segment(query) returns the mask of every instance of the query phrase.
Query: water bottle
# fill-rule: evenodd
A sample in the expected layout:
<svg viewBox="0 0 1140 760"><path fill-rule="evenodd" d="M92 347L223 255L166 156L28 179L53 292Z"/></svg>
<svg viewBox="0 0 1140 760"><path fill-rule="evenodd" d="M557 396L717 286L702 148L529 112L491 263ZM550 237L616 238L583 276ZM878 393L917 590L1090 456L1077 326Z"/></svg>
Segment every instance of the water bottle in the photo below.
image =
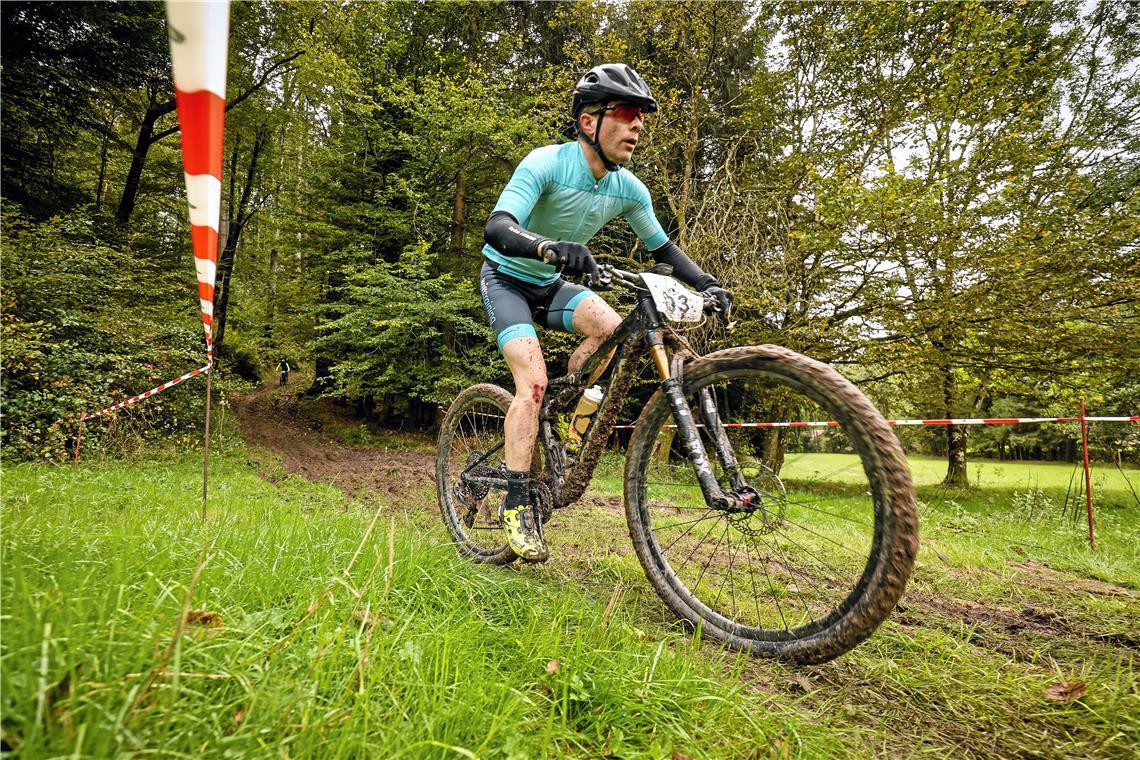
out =
<svg viewBox="0 0 1140 760"><path fill-rule="evenodd" d="M569 432L570 438L580 444L594 415L599 407L604 395L603 391L600 386L596 385L587 389L582 395L571 417L571 424Z"/></svg>

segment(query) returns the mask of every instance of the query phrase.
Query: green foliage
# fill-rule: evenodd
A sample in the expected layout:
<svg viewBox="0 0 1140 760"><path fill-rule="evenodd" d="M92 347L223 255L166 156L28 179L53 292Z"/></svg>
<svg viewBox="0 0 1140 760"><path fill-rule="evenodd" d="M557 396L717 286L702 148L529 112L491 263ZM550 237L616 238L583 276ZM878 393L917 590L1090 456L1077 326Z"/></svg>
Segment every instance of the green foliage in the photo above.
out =
<svg viewBox="0 0 1140 760"><path fill-rule="evenodd" d="M1070 414L1082 395L1095 413L1132 414L1140 407L1139 326L1140 153L1137 8L1121 3L661 3L529 3L237 4L231 24L230 90L252 94L228 112L223 221L240 230L225 306L225 367L252 376L284 357L313 368L314 391L357 401L400 398L434 405L471 377L502 370L486 337L472 284L481 265L482 226L516 163L533 148L565 138L570 91L579 73L600 60L627 60L646 76L662 107L647 122L631 167L650 187L657 214L674 240L737 295L738 329L730 335L702 327L691 336L701 351L749 343L780 343L845 368L893 416L997 416L1000 409ZM4 52L5 198L38 220L56 215L86 226L85 240L136 278L125 290L112 281L101 296L120 322L188 287L164 273L189 274L177 139L167 136L140 157L136 140L173 129L162 13L151 6L6 3ZM946 455L952 446L999 457L1008 444L1049 457L1069 456L1072 430L996 431L902 431L911 450ZM133 338L149 341L160 321L194 328L190 301L184 307L138 316L135 329L110 332L92 353L104 358ZM6 328L18 352L32 357L65 338L6 306ZM606 259L636 268L647 258L628 226L616 221L591 244ZM1091 432L1097 458L1136 460L1133 430L1103 426ZM128 167L141 169L129 227L109 225L108 212L127 192ZM34 286L67 302L70 285L41 267ZM542 336L551 367L569 352L566 336ZM259 164L245 182L258 136ZM40 417L30 406L18 422ZM303 50L278 70L270 65Z"/></svg>
<svg viewBox="0 0 1140 760"><path fill-rule="evenodd" d="M328 394L349 399L376 398L386 394L444 404L469 383L493 376L498 364L493 342L470 280L462 280L447 274L432 277L431 270L434 260L424 243L406 250L396 263L379 262L347 277L335 310L342 315L326 323L315 343L316 350L338 357Z"/></svg>
<svg viewBox="0 0 1140 760"><path fill-rule="evenodd" d="M59 461L72 453L80 415L107 406L204 364L201 331L191 307L190 289L182 282L95 240L90 223L80 216L54 217L42 223L26 222L14 209L4 213L3 379L4 419L2 438L5 456ZM110 443L123 444L138 435L157 436L184 435L196 429L201 416L202 394L173 388L141 405L85 426L85 440L95 448L110 434ZM180 320L150 286L157 281L187 295Z"/></svg>

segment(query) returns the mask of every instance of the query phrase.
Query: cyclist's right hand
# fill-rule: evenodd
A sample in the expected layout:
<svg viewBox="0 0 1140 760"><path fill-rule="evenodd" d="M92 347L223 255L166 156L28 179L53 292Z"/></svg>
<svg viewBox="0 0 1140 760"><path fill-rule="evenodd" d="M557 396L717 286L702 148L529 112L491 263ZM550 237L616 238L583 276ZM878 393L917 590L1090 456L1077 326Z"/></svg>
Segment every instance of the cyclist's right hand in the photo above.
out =
<svg viewBox="0 0 1140 760"><path fill-rule="evenodd" d="M565 273L584 275L591 281L597 281L599 274L599 269L597 263L587 247L583 244L567 241L556 241L547 244L544 248L544 261L557 267Z"/></svg>

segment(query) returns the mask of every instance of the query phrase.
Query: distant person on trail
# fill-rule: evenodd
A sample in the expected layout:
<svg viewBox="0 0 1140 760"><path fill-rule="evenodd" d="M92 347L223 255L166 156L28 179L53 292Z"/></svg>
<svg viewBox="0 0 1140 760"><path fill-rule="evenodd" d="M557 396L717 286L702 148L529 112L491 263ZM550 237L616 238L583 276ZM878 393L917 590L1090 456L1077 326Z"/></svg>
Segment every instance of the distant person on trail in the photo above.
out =
<svg viewBox="0 0 1140 760"><path fill-rule="evenodd" d="M656 218L647 188L631 172L621 167L631 159L647 115L658 110L647 83L628 65L619 63L596 66L580 79L573 93L572 115L576 123L577 141L536 148L518 165L486 223L480 290L493 333L513 376L516 391L505 420L505 454L508 489L499 513L509 546L520 558L541 563L549 556L530 497L529 470L538 431L538 415L547 384L546 366L533 324L586 336L569 361L568 372L575 372L621 322L617 312L586 287L563 280L559 273L596 276L599 268L586 243L611 219L622 215L659 263L673 265L673 276L716 298L723 311L731 308L732 296L671 241Z"/></svg>
<svg viewBox="0 0 1140 760"><path fill-rule="evenodd" d="M279 385L282 386L287 385L289 373L292 368L285 357L281 357L277 365L277 367L279 374Z"/></svg>

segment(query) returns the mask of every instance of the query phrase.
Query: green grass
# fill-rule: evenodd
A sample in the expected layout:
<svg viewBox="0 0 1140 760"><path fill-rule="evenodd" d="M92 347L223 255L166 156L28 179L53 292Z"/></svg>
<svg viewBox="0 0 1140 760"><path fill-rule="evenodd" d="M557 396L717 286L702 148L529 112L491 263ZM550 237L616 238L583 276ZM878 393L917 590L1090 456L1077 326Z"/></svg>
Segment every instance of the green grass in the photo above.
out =
<svg viewBox="0 0 1140 760"><path fill-rule="evenodd" d="M928 461L911 462L919 485L921 551L901 609L869 641L841 659L818 668L790 670L758 661L752 670L770 686L801 672L812 682L808 694L797 694L797 706L824 714L856 754L1081 757L1131 757L1140 737L1140 688L1133 660L1140 647L1140 510L1123 480L1096 485L1098 552L1089 552L1085 522L1060 515L1069 469L1064 465L1033 465L1033 489L1025 489L1025 473L1015 466L994 471L1004 477L989 488L947 489L939 486ZM565 541L581 547L608 546L608 555L592 560L607 570L598 586L620 581L636 587L640 567L629 551L613 544L612 534L623 529L621 458L606 456L589 492L609 509L593 508L586 519L563 518ZM807 455L784 465L791 493L810 481L831 499L828 509L847 516L866 502L857 496L844 501L845 485L855 482L854 456ZM1069 705L1054 704L1042 696L1050 684L1077 679L1089 684L1085 697ZM651 486L648 495L666 495L673 504L699 503L696 486ZM655 607L651 594L640 600L648 616Z"/></svg>
<svg viewBox="0 0 1140 760"><path fill-rule="evenodd" d="M288 478L267 484L241 450L223 448L212 470L209 520L199 519L200 460L194 457L73 467L6 466L3 479L2 650L0 661L4 740L23 757L145 755L337 757L783 757L950 756L1130 757L1140 739L1140 693L1134 663L1140 594L1137 509L1122 500L1099 511L1101 549L1089 554L1081 529L1028 498L1019 478L968 491L920 486L923 549L903 607L870 640L839 660L815 668L795 668L736 655L683 633L651 590L631 549L621 505L620 460L606 458L584 503L556 516L549 533L556 557L544 567L480 568L460 559L448 544L428 488L411 503L382 504L352 500L328 487ZM1045 688L1067 679L1087 682L1085 696L1064 705L1044 698ZM210 616L177 634L183 604ZM1042 499L1056 499L1055 482L1042 476ZM187 598L204 546L206 560Z"/></svg>
<svg viewBox="0 0 1140 760"><path fill-rule="evenodd" d="M1016 461L970 460L967 470L971 486L999 490L1040 490L1064 493L1071 488L1074 493L1083 486L1083 466L1065 463ZM855 454L789 454L782 475L793 479L810 477L815 473L820 473L829 480L861 478ZM1128 483L1140 492L1140 470L1133 468L1122 471L1110 464L1093 462L1091 468L1094 498L1113 502L1134 502ZM908 462L916 486L937 486L946 475L947 466L945 458L910 456Z"/></svg>
<svg viewBox="0 0 1140 760"><path fill-rule="evenodd" d="M61 755L96 757L127 754L324 757L585 757L745 756L760 742L818 756L842 747L828 729L770 694L749 690L738 679L748 662L734 655L703 651L700 643L664 624L650 636L631 608L606 609L606 600L550 578L542 570L481 568L461 560L444 541L442 529L423 529L395 509L352 502L331 489L290 479L271 485L261 480L236 455L215 463L207 522L200 521L197 494L200 464L196 459L75 468L22 465L5 469L3 521L3 738L25 758ZM205 559L188 608L214 614L216 624L189 624L177 639L175 629L204 546Z"/></svg>

